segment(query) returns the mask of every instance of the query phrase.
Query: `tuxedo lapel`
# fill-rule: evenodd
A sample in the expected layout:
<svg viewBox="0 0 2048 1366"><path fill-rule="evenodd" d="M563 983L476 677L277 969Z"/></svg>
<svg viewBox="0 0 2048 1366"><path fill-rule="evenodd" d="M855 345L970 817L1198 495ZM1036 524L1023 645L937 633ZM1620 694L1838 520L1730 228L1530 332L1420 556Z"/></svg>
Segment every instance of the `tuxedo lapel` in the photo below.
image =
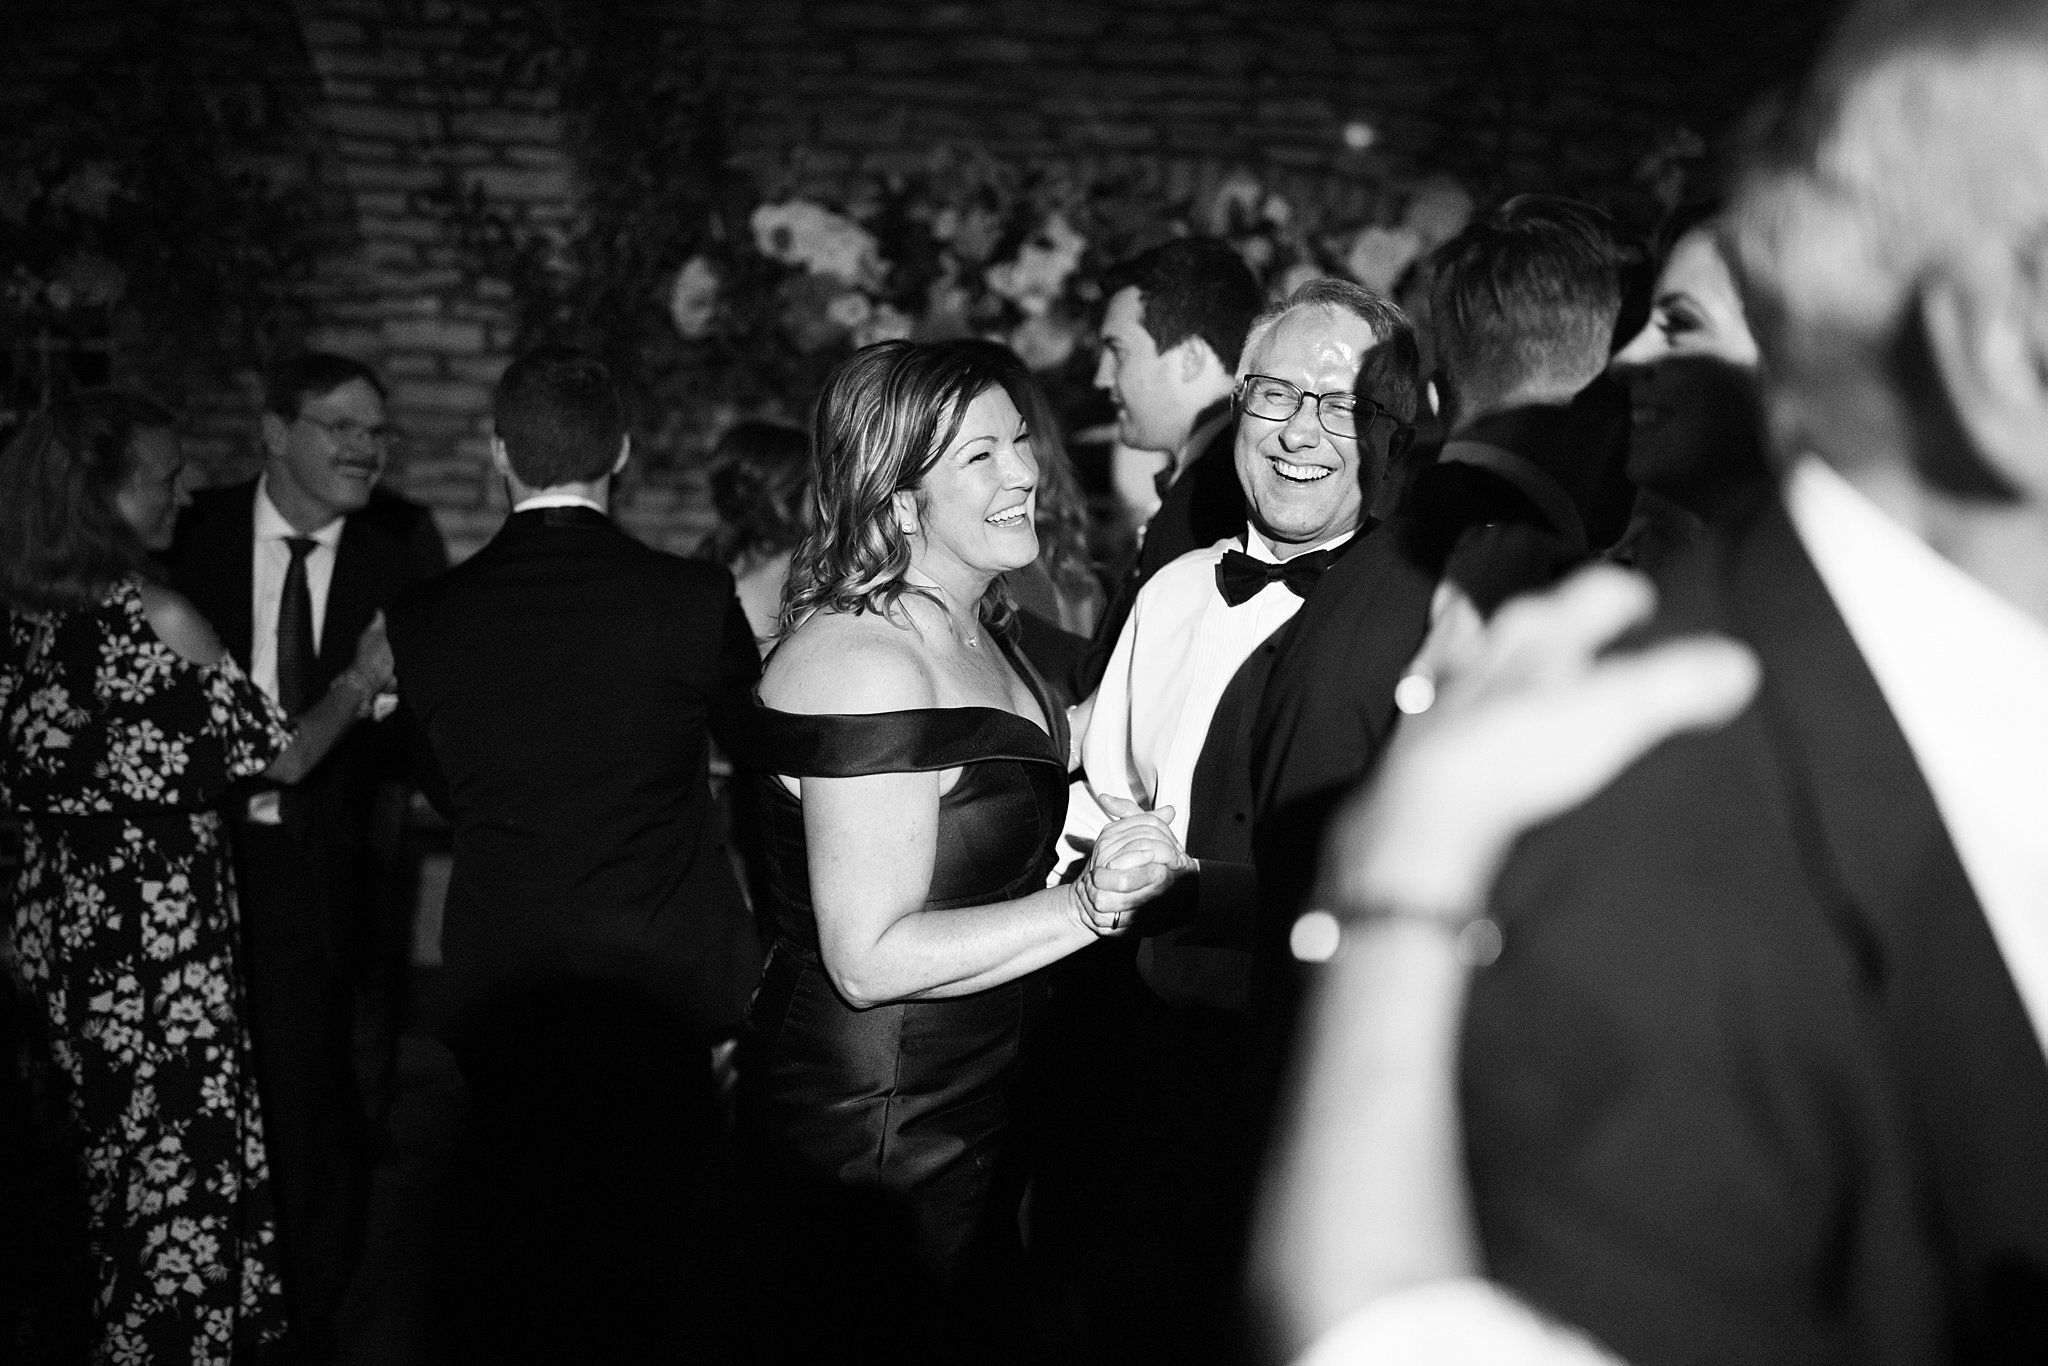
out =
<svg viewBox="0 0 2048 1366"><path fill-rule="evenodd" d="M1780 505L1774 500L1730 553L1733 612L1738 630L1755 644L1764 665L1763 704L1810 879L1861 957L1880 1000L1935 1173L1944 1224L1955 1233L1969 1303L1980 1310L1983 1295L2038 1293L2048 1304L2048 1064L1913 753Z"/></svg>

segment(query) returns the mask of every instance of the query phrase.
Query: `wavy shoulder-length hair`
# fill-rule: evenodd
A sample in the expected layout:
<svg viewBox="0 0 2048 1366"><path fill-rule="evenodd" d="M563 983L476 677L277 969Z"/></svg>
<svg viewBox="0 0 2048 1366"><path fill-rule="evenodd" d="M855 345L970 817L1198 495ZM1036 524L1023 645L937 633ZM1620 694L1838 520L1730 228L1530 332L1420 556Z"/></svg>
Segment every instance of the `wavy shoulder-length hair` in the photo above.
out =
<svg viewBox="0 0 2048 1366"><path fill-rule="evenodd" d="M141 432L173 428L174 416L148 399L115 390L81 393L33 414L0 453L0 601L30 611L87 609L97 604L114 582L133 573L154 579L161 574L140 539L118 511L117 496L134 471L136 438Z"/></svg>
<svg viewBox="0 0 2048 1366"><path fill-rule="evenodd" d="M897 492L912 492L920 509L926 505L922 482L957 434L966 409L982 392L1001 386L1000 376L979 355L943 344L888 341L861 349L831 373L817 402L812 429L813 523L793 553L778 628L786 635L816 609L890 615L905 594L933 595L906 580L911 561L911 539L901 528L893 500ZM1014 609L998 575L979 604L982 620L1000 630Z"/></svg>

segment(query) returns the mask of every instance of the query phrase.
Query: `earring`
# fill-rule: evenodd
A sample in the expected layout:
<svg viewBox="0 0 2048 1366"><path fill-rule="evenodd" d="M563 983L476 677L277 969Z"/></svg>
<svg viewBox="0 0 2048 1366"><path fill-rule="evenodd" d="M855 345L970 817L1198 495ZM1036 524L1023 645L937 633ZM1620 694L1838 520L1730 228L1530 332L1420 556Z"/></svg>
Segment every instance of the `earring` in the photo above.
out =
<svg viewBox="0 0 2048 1366"><path fill-rule="evenodd" d="M915 523L899 523L899 530L906 536L915 534L917 530Z"/></svg>

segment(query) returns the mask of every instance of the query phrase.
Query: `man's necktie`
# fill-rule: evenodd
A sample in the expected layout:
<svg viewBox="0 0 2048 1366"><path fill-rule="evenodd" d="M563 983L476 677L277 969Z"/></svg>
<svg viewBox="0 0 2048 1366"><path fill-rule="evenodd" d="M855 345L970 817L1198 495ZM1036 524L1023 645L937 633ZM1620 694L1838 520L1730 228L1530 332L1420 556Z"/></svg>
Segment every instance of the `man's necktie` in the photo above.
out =
<svg viewBox="0 0 2048 1366"><path fill-rule="evenodd" d="M279 604L276 647L277 700L288 716L297 717L312 703L315 690L314 670L316 659L313 635L312 608L306 570L306 557L318 543L310 537L286 537L291 558L287 568Z"/></svg>
<svg viewBox="0 0 2048 1366"><path fill-rule="evenodd" d="M1228 605L1235 606L1251 599L1272 582L1282 582L1299 597L1306 598L1337 555L1337 547L1309 552L1278 563L1268 563L1236 550L1226 551L1216 567L1217 588Z"/></svg>

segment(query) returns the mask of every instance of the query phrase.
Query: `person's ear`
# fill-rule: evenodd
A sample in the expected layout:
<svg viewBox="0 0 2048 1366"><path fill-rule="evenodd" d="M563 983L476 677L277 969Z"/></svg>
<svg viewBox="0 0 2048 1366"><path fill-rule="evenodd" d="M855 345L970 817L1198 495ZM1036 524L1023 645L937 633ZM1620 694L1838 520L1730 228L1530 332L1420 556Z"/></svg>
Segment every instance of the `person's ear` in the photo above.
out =
<svg viewBox="0 0 2048 1366"><path fill-rule="evenodd" d="M918 529L918 518L914 495L908 491L898 491L892 495L891 502L898 528L906 536L915 535Z"/></svg>
<svg viewBox="0 0 2048 1366"><path fill-rule="evenodd" d="M1994 244L1962 260L1945 262L1922 281L1918 296L1918 320L1930 367L1970 456L1983 466L1995 487L1967 492L2011 494L2019 490L2031 501L2048 505L2048 240L2024 245Z"/></svg>
<svg viewBox="0 0 2048 1366"><path fill-rule="evenodd" d="M1192 387L1213 376L1220 376L1226 383L1230 378L1210 344L1198 335L1191 335L1180 342L1173 350L1174 374L1182 385Z"/></svg>
<svg viewBox="0 0 2048 1366"><path fill-rule="evenodd" d="M260 434L267 458L278 458L284 454L289 440L289 424L280 414L267 410L260 416Z"/></svg>
<svg viewBox="0 0 2048 1366"><path fill-rule="evenodd" d="M1417 436L1417 429L1411 424L1401 424L1392 428L1387 441L1387 461L1390 466L1399 461L1412 446Z"/></svg>
<svg viewBox="0 0 2048 1366"><path fill-rule="evenodd" d="M501 477L510 478L514 476L510 465L508 452L502 438L494 434L490 439L489 447L492 466Z"/></svg>
<svg viewBox="0 0 2048 1366"><path fill-rule="evenodd" d="M631 454L631 438L629 433L622 436L618 455L610 469L609 473L613 476L619 475L628 462Z"/></svg>

